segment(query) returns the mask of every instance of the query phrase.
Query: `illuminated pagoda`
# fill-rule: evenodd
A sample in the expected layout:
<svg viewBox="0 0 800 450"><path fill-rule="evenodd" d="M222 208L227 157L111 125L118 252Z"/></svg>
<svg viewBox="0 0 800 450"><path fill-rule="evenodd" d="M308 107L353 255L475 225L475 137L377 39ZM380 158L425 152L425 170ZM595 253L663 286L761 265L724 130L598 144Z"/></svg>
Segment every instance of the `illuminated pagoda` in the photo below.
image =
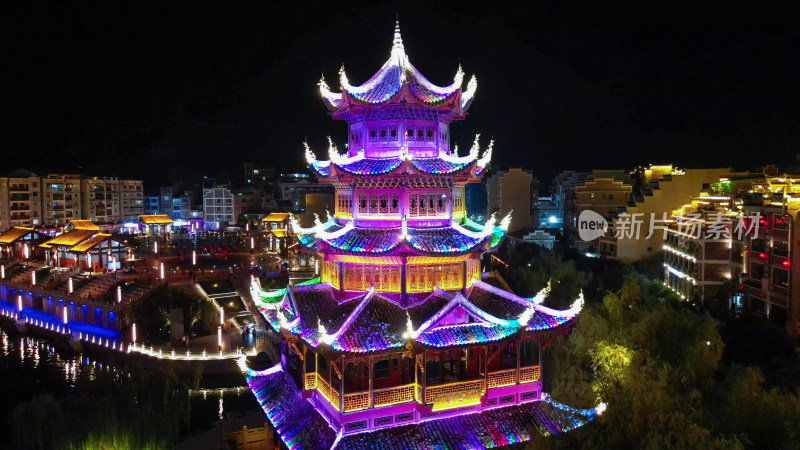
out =
<svg viewBox="0 0 800 450"><path fill-rule="evenodd" d="M510 217L480 225L465 218L465 184L479 181L491 159L492 143L481 153L477 136L469 154L462 156L450 145L449 124L465 118L478 86L474 75L463 90L463 73L460 66L451 85L442 88L431 83L409 63L397 24L390 58L379 71L360 87L351 85L342 67L340 74L341 93L332 92L323 78L318 86L332 117L348 123L348 149L342 155L330 141L328 160L319 160L306 144L307 161L321 182L331 183L336 188L335 215L304 229L292 218L293 231L300 246L319 260L321 278L276 291L265 292L254 278L251 291L265 319L281 337L280 363L262 372L249 371L248 382L284 444L290 448L372 448L379 441L387 448L487 448L529 440L531 428L546 434L568 431L594 418L594 410L576 410L549 400L542 390L541 348L573 325L582 304L582 297L566 312L542 306L547 288L533 298L522 298L502 288L504 281L481 273L481 256L499 247Z"/></svg>

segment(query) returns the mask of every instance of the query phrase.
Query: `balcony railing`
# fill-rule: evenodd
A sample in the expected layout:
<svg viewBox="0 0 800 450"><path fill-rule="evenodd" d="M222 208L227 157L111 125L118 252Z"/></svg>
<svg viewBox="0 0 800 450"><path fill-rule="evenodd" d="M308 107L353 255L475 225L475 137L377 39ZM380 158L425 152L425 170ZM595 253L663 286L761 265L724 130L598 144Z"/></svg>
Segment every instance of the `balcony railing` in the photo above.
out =
<svg viewBox="0 0 800 450"><path fill-rule="evenodd" d="M473 390L484 390L484 380L474 380L463 382L457 382L440 385L426 387L425 394L425 403L429 404L434 402L437 395Z"/></svg>
<svg viewBox="0 0 800 450"><path fill-rule="evenodd" d="M490 388L506 386L516 384L517 369L509 369L495 372L489 372L487 379L488 387Z"/></svg>
<svg viewBox="0 0 800 450"><path fill-rule="evenodd" d="M531 366L518 369L508 369L489 373L485 384L483 379L449 383L441 385L429 386L425 388L424 403L432 404L438 395L445 395L464 391L481 390L485 392L487 388L496 388L519 384L534 382L540 380L540 366ZM423 385L411 383L405 385L382 389L372 390L371 395L373 408L388 406L416 401L422 403L423 392ZM306 373L304 383L305 390L317 390L335 409L340 410L340 393L331 387L329 383L315 373ZM342 402L342 412L346 413L370 409L370 391L362 391L344 395Z"/></svg>
<svg viewBox="0 0 800 450"><path fill-rule="evenodd" d="M531 366L529 367L520 368L519 373L519 384L537 381L540 379L540 366Z"/></svg>
<svg viewBox="0 0 800 450"><path fill-rule="evenodd" d="M369 391L364 391L355 393L345 394L343 398L343 408L345 413L357 411L367 409L369 408L370 398Z"/></svg>
<svg viewBox="0 0 800 450"><path fill-rule="evenodd" d="M373 406L376 407L386 406L414 401L415 390L422 389L415 383L405 385L391 388L376 390L373 391Z"/></svg>

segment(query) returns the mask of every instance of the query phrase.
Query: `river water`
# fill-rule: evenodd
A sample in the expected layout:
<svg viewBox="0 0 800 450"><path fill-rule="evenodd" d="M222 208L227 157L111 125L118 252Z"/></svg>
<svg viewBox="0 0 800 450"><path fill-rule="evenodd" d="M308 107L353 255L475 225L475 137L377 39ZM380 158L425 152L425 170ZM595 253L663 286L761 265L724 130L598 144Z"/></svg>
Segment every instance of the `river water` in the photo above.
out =
<svg viewBox="0 0 800 450"><path fill-rule="evenodd" d="M107 360L95 355L66 353L52 348L45 340L29 336L11 335L0 329L0 436L9 436L11 414L17 404L28 401L38 394L44 392L57 396L89 388L98 371L115 371L120 370ZM259 410L259 406L255 398L247 388L227 390L223 393L213 389L191 393L191 427L193 433L213 428L218 422ZM236 382L229 378L203 379L203 385L224 386L236 386ZM8 442L0 442L0 448L8 444Z"/></svg>

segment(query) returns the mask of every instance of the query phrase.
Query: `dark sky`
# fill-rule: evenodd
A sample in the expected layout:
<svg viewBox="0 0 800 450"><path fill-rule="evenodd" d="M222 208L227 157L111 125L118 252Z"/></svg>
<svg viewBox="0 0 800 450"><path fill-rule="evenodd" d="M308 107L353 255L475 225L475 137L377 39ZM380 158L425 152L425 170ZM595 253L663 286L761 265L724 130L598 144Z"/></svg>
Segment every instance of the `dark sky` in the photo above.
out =
<svg viewBox="0 0 800 450"><path fill-rule="evenodd" d="M195 173L240 180L244 161L290 170L303 169L302 142L305 138L323 157L327 134L342 143L346 134L344 123L331 121L315 87L321 73L338 89L337 68L344 62L351 84L363 83L389 57L395 14L399 14L406 50L413 64L435 84L449 85L460 60L467 75L477 74L480 85L468 119L453 126L452 137L466 150L476 132L496 139L495 161L499 167L523 166L547 180L560 170L617 167L672 162L684 167L732 166L746 168L774 162L792 170L799 163L800 29L791 10L750 4L739 10L729 2L713 5L641 2L635 7L598 2L583 6L482 2L481 7L428 1L303 3L299 2L34 2L10 0L0 3L0 72L4 110L3 167L77 171L145 179L147 191Z"/></svg>

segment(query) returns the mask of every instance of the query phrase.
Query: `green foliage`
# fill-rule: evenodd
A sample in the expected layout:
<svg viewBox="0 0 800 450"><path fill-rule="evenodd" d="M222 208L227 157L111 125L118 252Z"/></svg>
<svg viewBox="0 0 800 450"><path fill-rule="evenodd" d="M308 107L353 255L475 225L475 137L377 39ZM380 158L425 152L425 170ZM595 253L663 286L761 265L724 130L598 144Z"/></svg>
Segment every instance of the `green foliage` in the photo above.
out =
<svg viewBox="0 0 800 450"><path fill-rule="evenodd" d="M567 309L586 287L591 279L591 275L577 270L575 263L571 261L564 261L556 252L547 250L535 245L522 245L509 251L508 262L509 267L501 269L500 273L509 284L518 288L518 294L529 297L534 295L551 281L551 290L547 305L559 309Z"/></svg>
<svg viewBox="0 0 800 450"><path fill-rule="evenodd" d="M157 337L164 340L169 340L168 330L171 323L170 313L172 309L182 309L184 313L184 322L187 326L187 331L191 329L201 336L215 333L219 320L219 309L211 301L190 295L187 291L180 288L169 288L165 285L161 285L136 304L134 308L134 316L144 331L143 336Z"/></svg>
<svg viewBox="0 0 800 450"><path fill-rule="evenodd" d="M630 274L619 291L607 293L600 304L591 304L586 307L569 338L557 341L547 354L548 373L559 374L544 381L551 386L546 387L555 398L581 408L592 407L601 402L608 404L605 413L594 423L570 438L570 447L591 448L796 448L800 442L800 403L797 395L763 389L764 380L758 370L733 367L725 377L725 367L721 365L724 343L711 316L681 306L657 284Z"/></svg>
<svg viewBox="0 0 800 450"><path fill-rule="evenodd" d="M88 384L77 393L56 398L49 394L42 394L25 403L18 404L11 416L13 448L28 449L120 449L153 449L172 448L182 429L187 429L189 424L190 406L187 387L183 381L186 375L179 372L176 367L168 363L162 372L153 373L131 366L130 376L117 372L97 371L95 381L81 381Z"/></svg>

